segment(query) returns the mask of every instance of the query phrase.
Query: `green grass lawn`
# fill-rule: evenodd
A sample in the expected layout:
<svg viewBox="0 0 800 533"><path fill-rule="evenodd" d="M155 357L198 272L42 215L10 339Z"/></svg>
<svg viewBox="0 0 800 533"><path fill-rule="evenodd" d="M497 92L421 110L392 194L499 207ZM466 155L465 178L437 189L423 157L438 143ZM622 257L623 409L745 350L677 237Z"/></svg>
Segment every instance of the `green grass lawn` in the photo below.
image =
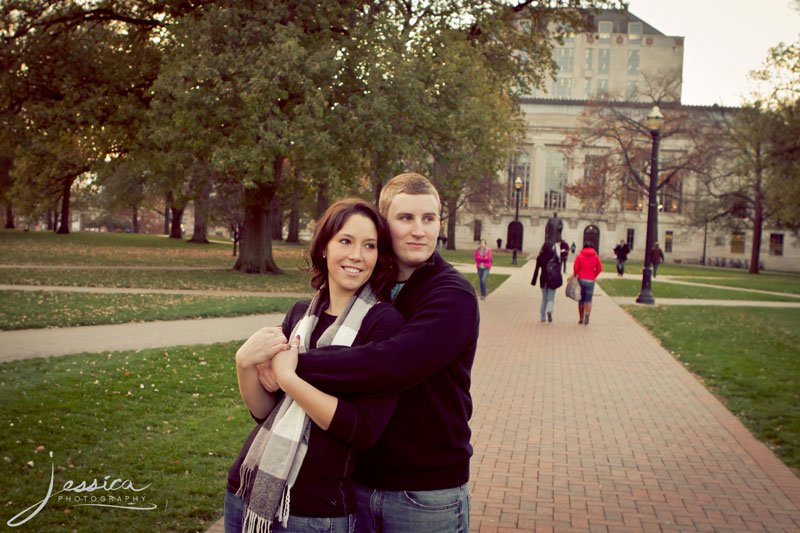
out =
<svg viewBox="0 0 800 533"><path fill-rule="evenodd" d="M666 306L658 307L624 306L625 310L660 339L662 345L668 350L692 372L702 378L703 383L725 403L761 441L765 442L784 462L800 475L800 309L738 308Z"/></svg>
<svg viewBox="0 0 800 533"><path fill-rule="evenodd" d="M118 324L130 322L236 316L277 312L285 313L298 298L225 297L151 294L96 294L38 291L0 291L0 330L5 330L111 324Z"/></svg>
<svg viewBox="0 0 800 533"><path fill-rule="evenodd" d="M44 231L29 232L0 229L0 255L4 264L20 264L130 266L202 266L210 268L231 268L237 259L232 256L232 244L223 244L216 242L201 244L188 243L185 239L172 239L158 235L113 233L78 232L62 235ZM308 245L294 245L276 241L273 245L274 260L282 268L295 268L306 265L302 258Z"/></svg>
<svg viewBox="0 0 800 533"><path fill-rule="evenodd" d="M233 358L239 342L220 344L89 355L85 354L11 362L0 365L0 401L3 405L0 474L3 484L3 522L45 497L54 467L54 494L41 512L18 529L28 532L78 531L155 532L202 531L222 513L227 472L253 424L239 396ZM148 487L139 493L129 490L83 492L82 496L144 496L142 505L155 504L158 509L146 511L72 505L62 497L79 493L56 494L67 481L102 484L105 476L131 481L136 488Z"/></svg>
<svg viewBox="0 0 800 533"><path fill-rule="evenodd" d="M487 295L490 294L506 280L510 276L505 274L494 274L490 273L487 279ZM467 279L474 287L477 295L480 295L480 286L477 273L465 273L464 275Z"/></svg>
<svg viewBox="0 0 800 533"><path fill-rule="evenodd" d="M756 283L760 280L774 278L789 278L800 284L800 273L788 272L762 271L757 274L750 274L747 270L739 269L704 266L700 265L678 264L668 262L660 265L658 269L659 275L671 276L713 278L723 278L749 280ZM626 261L625 274L641 275L643 268L643 261ZM605 272L614 272L616 263L614 259L604 259L603 263Z"/></svg>
<svg viewBox="0 0 800 533"><path fill-rule="evenodd" d="M727 290L723 288L702 287L672 283L653 281L651 285L652 291L655 298L678 298L701 299L729 300L764 301L775 301L798 302L798 298L752 292ZM596 281L609 296L628 297L637 297L641 290L641 280L629 279L619 279L607 278ZM702 283L708 283L708 281L696 280Z"/></svg>
<svg viewBox="0 0 800 533"><path fill-rule="evenodd" d="M9 268L0 270L0 284L48 285L65 286L170 289L206 290L227 290L269 292L291 292L312 293L310 278L306 273L296 270L285 270L283 276L247 274L223 269L195 270L162 270L144 269L140 270L120 269L31 269Z"/></svg>

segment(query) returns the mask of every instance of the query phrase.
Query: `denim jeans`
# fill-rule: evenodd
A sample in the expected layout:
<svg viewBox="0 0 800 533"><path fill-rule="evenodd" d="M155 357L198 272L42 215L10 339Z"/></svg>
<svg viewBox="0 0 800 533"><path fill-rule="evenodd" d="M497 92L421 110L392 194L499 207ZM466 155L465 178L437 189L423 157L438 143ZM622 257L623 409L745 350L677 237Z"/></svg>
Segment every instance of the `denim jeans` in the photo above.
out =
<svg viewBox="0 0 800 533"><path fill-rule="evenodd" d="M658 265L660 264L656 263L653 263L652 266L653 277L655 278L657 274Z"/></svg>
<svg viewBox="0 0 800 533"><path fill-rule="evenodd" d="M542 299L540 311L541 319L543 323L546 319L546 312L552 313L554 308L554 301L556 289L552 289L544 287L541 288L542 294Z"/></svg>
<svg viewBox="0 0 800 533"><path fill-rule="evenodd" d="M595 284L595 280L578 279L579 284L581 288L581 296L579 304L592 303L592 298Z"/></svg>
<svg viewBox="0 0 800 533"><path fill-rule="evenodd" d="M271 532L276 533L315 533L319 532L334 533L354 533L355 527L356 515L352 514L348 516L336 517L302 517L289 515L286 528L278 521L273 522ZM242 529L244 500L232 493L226 492L224 512L224 519L225 533L241 533Z"/></svg>
<svg viewBox="0 0 800 533"><path fill-rule="evenodd" d="M449 489L421 491L393 491L370 489L356 484L357 510L356 533L372 532L387 533L467 533L469 529L470 505L468 486L464 485Z"/></svg>
<svg viewBox="0 0 800 533"><path fill-rule="evenodd" d="M490 269L486 268L481 268L483 269L478 269L478 274L480 285L480 290L481 296L485 298L487 290L486 288L486 284Z"/></svg>
<svg viewBox="0 0 800 533"><path fill-rule="evenodd" d="M617 262L617 270L619 274L624 274L625 260L618 259Z"/></svg>

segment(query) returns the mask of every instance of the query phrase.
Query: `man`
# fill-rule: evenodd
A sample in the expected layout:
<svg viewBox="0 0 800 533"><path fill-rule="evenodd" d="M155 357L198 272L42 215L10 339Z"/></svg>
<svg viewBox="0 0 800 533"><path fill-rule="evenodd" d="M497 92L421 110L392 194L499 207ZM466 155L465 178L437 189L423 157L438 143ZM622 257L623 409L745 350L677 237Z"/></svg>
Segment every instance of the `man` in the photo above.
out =
<svg viewBox="0 0 800 533"><path fill-rule="evenodd" d="M651 255L651 261L653 274L653 278L655 278L657 274L658 265L663 261L664 257L663 252L660 248L657 240L654 244Z"/></svg>
<svg viewBox="0 0 800 533"><path fill-rule="evenodd" d="M560 258L563 269L563 273L566 273L567 260L569 253L569 244L564 240L560 240Z"/></svg>
<svg viewBox="0 0 800 533"><path fill-rule="evenodd" d="M617 258L617 263L616 267L619 276L624 276L624 268L630 249L625 241L621 240L619 245L614 248L614 252Z"/></svg>
<svg viewBox="0 0 800 533"><path fill-rule="evenodd" d="M386 341L355 347L327 346L300 355L297 371L302 378L331 394L360 394L401 392L397 406L384 432L372 449L360 453L356 465L357 531L455 532L469 530L469 461L472 454L468 421L471 415L470 374L477 343L479 320L477 300L474 289L465 278L435 252L439 230L440 199L435 188L423 175L408 173L393 177L382 190L378 208L388 221L398 268L398 282L391 294L395 305L408 321L394 337Z"/></svg>

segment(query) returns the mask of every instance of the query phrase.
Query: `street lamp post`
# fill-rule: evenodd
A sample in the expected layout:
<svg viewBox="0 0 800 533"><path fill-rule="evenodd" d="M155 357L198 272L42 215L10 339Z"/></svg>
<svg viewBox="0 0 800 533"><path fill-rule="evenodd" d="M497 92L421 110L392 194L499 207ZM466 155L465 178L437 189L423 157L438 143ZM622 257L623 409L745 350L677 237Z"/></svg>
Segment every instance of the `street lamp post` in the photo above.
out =
<svg viewBox="0 0 800 533"><path fill-rule="evenodd" d="M635 302L645 304L656 304L651 289L652 264L651 259L651 252L656 239L655 232L657 220L657 202L656 195L658 179L658 160L659 134L664 120L658 106L654 106L647 117L647 126L652 137L651 166L651 171L649 187L649 198L647 224L646 244L644 253L645 257L641 291Z"/></svg>
<svg viewBox="0 0 800 533"><path fill-rule="evenodd" d="M515 223L515 227L518 221L519 207L519 199L520 193L523 183L519 175L515 180L514 184L516 196L516 200L515 217L514 221ZM514 244L512 254L512 260L511 265L518 265L517 260L517 247L515 242Z"/></svg>

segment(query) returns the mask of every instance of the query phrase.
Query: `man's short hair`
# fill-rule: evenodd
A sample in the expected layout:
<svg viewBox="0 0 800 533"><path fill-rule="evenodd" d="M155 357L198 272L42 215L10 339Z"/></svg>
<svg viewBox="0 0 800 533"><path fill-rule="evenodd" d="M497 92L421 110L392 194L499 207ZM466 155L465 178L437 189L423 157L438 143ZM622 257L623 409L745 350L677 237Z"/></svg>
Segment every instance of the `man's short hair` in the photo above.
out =
<svg viewBox="0 0 800 533"><path fill-rule="evenodd" d="M432 183L427 178L420 174L416 173L403 173L394 177L387 182L382 189L379 201L379 208L380 212L384 217L388 217L388 211L391 204L396 195L400 194L423 195L433 195L436 200L438 208L441 209L441 203L438 192Z"/></svg>

